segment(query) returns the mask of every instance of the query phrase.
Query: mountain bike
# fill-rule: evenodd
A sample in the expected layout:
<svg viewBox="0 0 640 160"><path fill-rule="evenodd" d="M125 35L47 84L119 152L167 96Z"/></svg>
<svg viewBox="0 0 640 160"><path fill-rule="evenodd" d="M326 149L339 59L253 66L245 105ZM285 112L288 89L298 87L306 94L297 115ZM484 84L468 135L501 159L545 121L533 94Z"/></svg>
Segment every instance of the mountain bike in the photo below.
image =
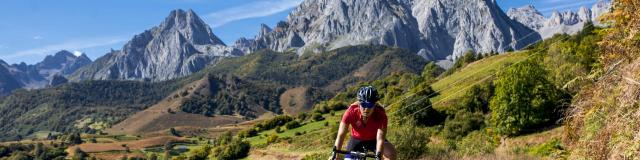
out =
<svg viewBox="0 0 640 160"><path fill-rule="evenodd" d="M351 151L346 151L334 149L332 153L332 155L331 160L336 160L338 154L351 155L351 158L345 158L345 160L366 160L368 156L370 158L376 159L377 156L374 153L373 155L373 151L368 151L363 147L361 148L357 147L355 147L359 149L355 149Z"/></svg>

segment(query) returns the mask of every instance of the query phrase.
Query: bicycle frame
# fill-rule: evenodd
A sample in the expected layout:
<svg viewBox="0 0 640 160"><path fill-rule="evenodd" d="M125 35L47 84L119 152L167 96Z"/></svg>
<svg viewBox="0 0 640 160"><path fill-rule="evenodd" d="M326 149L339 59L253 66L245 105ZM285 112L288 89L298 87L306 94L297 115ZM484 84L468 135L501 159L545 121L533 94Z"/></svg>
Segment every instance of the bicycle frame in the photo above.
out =
<svg viewBox="0 0 640 160"><path fill-rule="evenodd" d="M336 153L341 154L347 155L348 154L355 157L351 160L366 160L367 157L372 158L376 158L376 155L369 153L366 152L350 151L336 150L332 156L334 160L336 157Z"/></svg>

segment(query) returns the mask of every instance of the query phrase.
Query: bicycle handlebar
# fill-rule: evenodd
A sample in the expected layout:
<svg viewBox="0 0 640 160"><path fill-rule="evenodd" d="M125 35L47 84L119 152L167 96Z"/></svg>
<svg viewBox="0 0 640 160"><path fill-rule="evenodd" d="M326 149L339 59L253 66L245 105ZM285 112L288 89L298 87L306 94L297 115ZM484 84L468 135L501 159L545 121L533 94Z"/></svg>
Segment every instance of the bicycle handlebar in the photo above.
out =
<svg viewBox="0 0 640 160"><path fill-rule="evenodd" d="M364 152L350 151L336 150L333 152L341 154L350 154L355 156L365 158L363 157L376 158L376 155L374 154Z"/></svg>

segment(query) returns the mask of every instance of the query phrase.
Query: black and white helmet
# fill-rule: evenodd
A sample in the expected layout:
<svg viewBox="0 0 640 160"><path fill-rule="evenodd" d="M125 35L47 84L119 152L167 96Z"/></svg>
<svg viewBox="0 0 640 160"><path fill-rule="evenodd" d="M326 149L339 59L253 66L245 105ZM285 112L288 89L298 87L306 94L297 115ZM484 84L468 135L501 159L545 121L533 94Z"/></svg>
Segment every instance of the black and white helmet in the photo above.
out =
<svg viewBox="0 0 640 160"><path fill-rule="evenodd" d="M379 99L378 93L376 89L372 86L366 86L361 88L360 88L357 94L358 101L364 103L374 103L378 101Z"/></svg>

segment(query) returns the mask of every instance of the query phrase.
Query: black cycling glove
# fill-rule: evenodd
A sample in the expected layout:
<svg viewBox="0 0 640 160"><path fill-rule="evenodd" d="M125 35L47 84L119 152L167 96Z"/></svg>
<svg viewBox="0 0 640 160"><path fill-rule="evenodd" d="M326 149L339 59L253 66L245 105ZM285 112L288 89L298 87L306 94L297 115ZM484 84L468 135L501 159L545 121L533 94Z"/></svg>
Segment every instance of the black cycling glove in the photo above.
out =
<svg viewBox="0 0 640 160"><path fill-rule="evenodd" d="M378 160L382 160L382 153L380 152L376 152L376 158L374 159Z"/></svg>
<svg viewBox="0 0 640 160"><path fill-rule="evenodd" d="M337 156L336 151L337 151L337 147L335 146L333 146L332 151L331 158L329 159L334 160L336 160Z"/></svg>

